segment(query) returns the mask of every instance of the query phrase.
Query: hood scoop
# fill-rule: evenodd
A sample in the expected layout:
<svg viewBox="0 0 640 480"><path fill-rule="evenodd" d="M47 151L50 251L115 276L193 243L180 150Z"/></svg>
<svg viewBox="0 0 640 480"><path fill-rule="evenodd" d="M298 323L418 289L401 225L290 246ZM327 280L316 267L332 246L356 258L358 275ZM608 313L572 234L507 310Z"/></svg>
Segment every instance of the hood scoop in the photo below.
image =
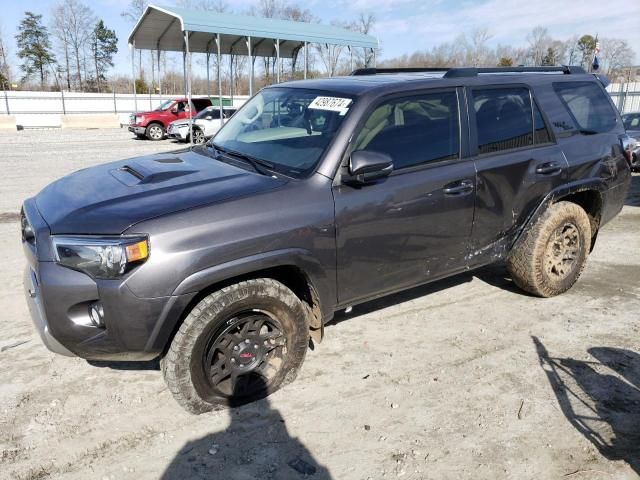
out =
<svg viewBox="0 0 640 480"><path fill-rule="evenodd" d="M185 162L181 159L177 157L168 157L170 158L166 158L154 159L155 162L165 164L178 164L183 163Z"/></svg>
<svg viewBox="0 0 640 480"><path fill-rule="evenodd" d="M132 186L147 184L153 184L174 179L179 177L196 173L199 170L188 169L183 166L171 168L173 165L184 164L183 160L176 158L163 158L145 162L145 164L134 162L125 165L117 169L111 170L110 174L119 181L125 185ZM155 166L152 162L156 162Z"/></svg>

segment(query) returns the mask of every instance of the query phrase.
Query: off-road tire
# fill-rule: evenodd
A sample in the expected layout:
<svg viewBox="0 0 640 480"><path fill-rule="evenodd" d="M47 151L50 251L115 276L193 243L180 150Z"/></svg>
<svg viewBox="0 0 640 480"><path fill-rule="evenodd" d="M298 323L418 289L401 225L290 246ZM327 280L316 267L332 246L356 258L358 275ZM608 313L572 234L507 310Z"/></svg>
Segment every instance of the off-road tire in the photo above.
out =
<svg viewBox="0 0 640 480"><path fill-rule="evenodd" d="M591 225L587 213L577 204L564 201L550 205L509 254L507 261L507 267L515 284L528 293L542 297L550 297L558 295L570 289L578 279L584 268L591 244ZM564 265L559 269L552 267L560 256L565 259L564 255L554 255L554 249L565 231L569 233L567 237L575 238L579 244L575 245L569 240L563 238L562 243L575 252L574 256L569 253L567 258L573 258L565 269Z"/></svg>
<svg viewBox="0 0 640 480"><path fill-rule="evenodd" d="M216 291L205 297L193 308L183 321L174 337L168 350L161 360L161 369L169 389L178 403L190 413L199 414L215 409L239 405L265 397L294 380L304 360L309 343L309 322L307 305L303 302L288 288L278 281L271 279L254 279L241 282ZM214 388L209 385L205 374L199 370L203 342L207 342L236 315L244 311L259 311L266 312L280 323L286 342L281 365L274 376L263 390L247 398L238 399L216 394Z"/></svg>
<svg viewBox="0 0 640 480"><path fill-rule="evenodd" d="M154 141L158 141L163 139L165 135L165 129L161 124L156 122L151 122L146 128L146 137L150 140Z"/></svg>

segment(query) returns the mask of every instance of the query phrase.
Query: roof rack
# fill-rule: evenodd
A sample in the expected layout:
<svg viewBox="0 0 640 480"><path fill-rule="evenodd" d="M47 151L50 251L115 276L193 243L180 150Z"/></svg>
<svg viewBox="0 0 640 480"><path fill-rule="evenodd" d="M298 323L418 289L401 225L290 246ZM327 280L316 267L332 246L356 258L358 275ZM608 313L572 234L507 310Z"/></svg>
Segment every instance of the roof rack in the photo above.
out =
<svg viewBox="0 0 640 480"><path fill-rule="evenodd" d="M476 77L478 74L513 73L547 73L580 74L586 73L582 67L576 66L552 66L530 67L520 67L463 67L459 68L435 67L419 67L397 68L363 68L352 71L351 75L357 76L383 74L404 73L433 72L444 72L444 78Z"/></svg>
<svg viewBox="0 0 640 480"><path fill-rule="evenodd" d="M354 70L351 74L351 76L360 76L382 74L407 73L434 72L446 72L451 69L447 67L407 67L403 68L362 68Z"/></svg>

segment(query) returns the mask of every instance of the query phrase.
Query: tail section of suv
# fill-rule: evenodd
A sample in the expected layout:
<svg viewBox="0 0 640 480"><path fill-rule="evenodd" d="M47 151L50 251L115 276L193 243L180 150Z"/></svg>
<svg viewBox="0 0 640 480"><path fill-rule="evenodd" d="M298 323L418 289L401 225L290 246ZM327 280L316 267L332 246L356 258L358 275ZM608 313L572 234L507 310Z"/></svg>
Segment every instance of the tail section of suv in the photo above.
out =
<svg viewBox="0 0 640 480"><path fill-rule="evenodd" d="M25 284L32 315L46 345L54 351L90 359L144 359L160 357L164 377L177 401L190 412L201 413L221 404L236 405L269 394L296 377L310 340L322 340L323 326L338 309L504 259L517 286L545 298L567 291L578 279L601 228L622 209L631 176L623 148L625 133L621 120L598 78L573 67L537 69L454 69L436 72L366 70L349 77L292 82L263 89L240 109L208 143L179 152L142 157L86 169L58 180L23 204L23 243L28 262Z"/></svg>
<svg viewBox="0 0 640 480"><path fill-rule="evenodd" d="M135 112L130 115L130 122L128 130L133 133L139 138L145 138L156 141L165 138L166 130L170 123L177 120L188 118L190 109L193 117L206 108L211 106L211 101L207 98L193 98L190 106L187 98L179 98L177 99L169 99L160 104L155 110L144 112Z"/></svg>

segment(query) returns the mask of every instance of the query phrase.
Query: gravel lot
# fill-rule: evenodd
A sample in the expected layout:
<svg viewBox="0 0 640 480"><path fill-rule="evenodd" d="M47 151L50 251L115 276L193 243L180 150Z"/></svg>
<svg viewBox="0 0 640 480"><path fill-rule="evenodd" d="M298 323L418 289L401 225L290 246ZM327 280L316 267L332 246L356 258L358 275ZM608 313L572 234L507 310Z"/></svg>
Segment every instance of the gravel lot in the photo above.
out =
<svg viewBox="0 0 640 480"><path fill-rule="evenodd" d="M43 347L31 324L22 294L21 277L24 263L16 219L21 202L49 182L72 171L106 161L176 148L175 143L138 141L122 130L53 131L0 132L0 279L0 452L0 478L26 479L166 479L211 478L227 480L305 478L299 471L316 471L307 477L324 480L397 478L412 479L626 479L640 476L640 176L634 176L632 191L621 215L603 229L580 282L564 296L543 300L520 294L500 266L446 280L354 308L350 315L341 314L326 330L326 340L309 354L298 380L266 400L238 409L192 417L180 409L166 389L156 363L99 364L53 355Z"/></svg>

